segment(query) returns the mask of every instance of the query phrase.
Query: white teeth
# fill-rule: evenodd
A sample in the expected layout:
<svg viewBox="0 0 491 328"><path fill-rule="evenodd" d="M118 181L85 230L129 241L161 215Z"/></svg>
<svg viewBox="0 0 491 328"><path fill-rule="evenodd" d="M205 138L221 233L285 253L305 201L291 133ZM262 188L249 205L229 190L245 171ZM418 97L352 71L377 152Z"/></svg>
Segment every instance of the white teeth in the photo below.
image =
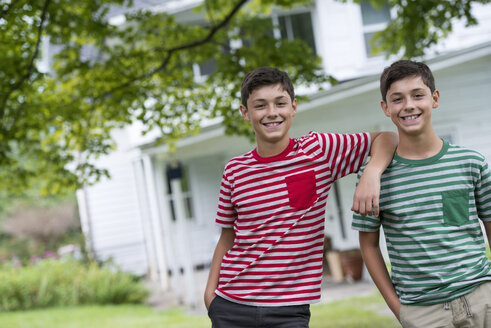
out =
<svg viewBox="0 0 491 328"><path fill-rule="evenodd" d="M276 126L280 124L280 122L276 122L272 123L265 123L264 125L268 126L269 127Z"/></svg>
<svg viewBox="0 0 491 328"><path fill-rule="evenodd" d="M411 120L415 119L420 115L413 115L411 116L404 117L401 119L406 120Z"/></svg>

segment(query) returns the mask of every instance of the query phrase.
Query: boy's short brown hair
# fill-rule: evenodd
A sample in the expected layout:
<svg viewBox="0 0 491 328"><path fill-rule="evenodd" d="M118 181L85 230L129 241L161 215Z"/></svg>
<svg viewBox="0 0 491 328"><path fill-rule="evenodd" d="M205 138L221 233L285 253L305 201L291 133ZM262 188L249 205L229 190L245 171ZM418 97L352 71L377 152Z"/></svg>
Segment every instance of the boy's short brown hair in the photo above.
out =
<svg viewBox="0 0 491 328"><path fill-rule="evenodd" d="M295 98L293 85L287 73L278 69L270 67L260 67L246 74L241 87L241 100L242 104L247 108L247 101L251 93L256 89L263 86L270 85L280 84L283 89L288 93L293 103L294 98Z"/></svg>
<svg viewBox="0 0 491 328"><path fill-rule="evenodd" d="M429 67L425 64L421 62L412 61L408 60L400 60L395 62L388 67L385 68L380 78L380 89L383 101L386 102L386 98L387 92L393 83L405 78L415 76L413 77L420 76L425 84L429 87L432 94L435 90L435 84L433 75Z"/></svg>

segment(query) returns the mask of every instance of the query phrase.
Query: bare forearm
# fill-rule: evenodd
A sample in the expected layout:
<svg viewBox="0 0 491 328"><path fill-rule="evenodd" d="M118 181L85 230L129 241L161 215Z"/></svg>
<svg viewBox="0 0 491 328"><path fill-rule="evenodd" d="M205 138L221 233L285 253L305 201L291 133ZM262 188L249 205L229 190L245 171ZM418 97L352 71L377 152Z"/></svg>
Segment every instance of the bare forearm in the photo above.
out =
<svg viewBox="0 0 491 328"><path fill-rule="evenodd" d="M400 302L394 288L385 264L385 262L377 242L374 241L375 235L369 236L369 237L362 235L368 233L360 233L360 241L361 249L366 266L375 284L379 290L387 304L398 320L399 319L400 307ZM378 238L378 234L376 234L376 238Z"/></svg>
<svg viewBox="0 0 491 328"><path fill-rule="evenodd" d="M369 248L364 251L365 254L364 257L370 258L371 256L372 260L367 262L367 268L375 284L384 298L387 304L394 314L399 318L399 312L400 304L399 299L392 284L390 277L386 269L384 261L380 251L373 249Z"/></svg>
<svg viewBox="0 0 491 328"><path fill-rule="evenodd" d="M371 133L371 146L370 150L371 158L363 172L356 189L353 198L353 204L351 208L354 212L358 213L364 216L373 214L378 217L379 213L380 181L383 172L390 163L393 157L398 141L397 134L390 132L381 132L379 133Z"/></svg>
<svg viewBox="0 0 491 328"><path fill-rule="evenodd" d="M205 288L204 299L206 307L208 309L210 303L214 296L214 293L218 285L220 269L223 257L227 252L233 245L235 238L235 231L231 228L223 228L221 235L214 252L210 268L207 284Z"/></svg>
<svg viewBox="0 0 491 328"><path fill-rule="evenodd" d="M382 132L378 133L371 133L372 142L370 152L371 159L367 166L366 170L372 170L377 172L380 176L390 163L392 159L398 144L398 137L396 133L390 132Z"/></svg>

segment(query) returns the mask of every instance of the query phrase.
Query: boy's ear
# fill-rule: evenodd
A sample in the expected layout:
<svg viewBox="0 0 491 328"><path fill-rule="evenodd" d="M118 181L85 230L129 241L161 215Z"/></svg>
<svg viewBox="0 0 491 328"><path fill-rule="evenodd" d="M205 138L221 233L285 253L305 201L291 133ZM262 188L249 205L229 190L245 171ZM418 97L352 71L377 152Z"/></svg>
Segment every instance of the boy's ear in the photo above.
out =
<svg viewBox="0 0 491 328"><path fill-rule="evenodd" d="M249 122L250 121L248 113L248 111L247 107L242 104L240 106L240 111L245 121Z"/></svg>
<svg viewBox="0 0 491 328"><path fill-rule="evenodd" d="M298 99L294 98L292 104L293 111L293 115L294 117L297 112L297 100Z"/></svg>
<svg viewBox="0 0 491 328"><path fill-rule="evenodd" d="M433 93L432 97L433 101L432 108L437 108L439 104L439 99L440 95L439 90L435 90Z"/></svg>
<svg viewBox="0 0 491 328"><path fill-rule="evenodd" d="M381 100L380 104L382 109L384 113L387 117L390 117L390 112L386 103L384 100Z"/></svg>

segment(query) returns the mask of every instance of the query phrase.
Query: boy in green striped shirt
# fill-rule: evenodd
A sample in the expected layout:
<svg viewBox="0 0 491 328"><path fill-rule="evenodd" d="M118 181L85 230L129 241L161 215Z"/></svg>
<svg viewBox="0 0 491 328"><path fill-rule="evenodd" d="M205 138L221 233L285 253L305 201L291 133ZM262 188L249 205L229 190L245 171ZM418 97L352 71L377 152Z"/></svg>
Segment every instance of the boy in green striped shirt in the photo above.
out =
<svg viewBox="0 0 491 328"><path fill-rule="evenodd" d="M374 211L379 212L379 216L367 215L372 209L358 209L353 218L352 228L359 231L360 245L368 271L392 311L404 327L426 328L437 327L491 327L491 264L485 255L485 241L481 225L481 221L486 231L487 241L491 243L491 174L485 158L476 151L453 145L439 138L434 131L431 120L432 110L438 107L440 92L435 89L434 78L428 66L419 62L400 60L383 70L380 80L380 87L382 95L381 106L386 116L391 118L399 133L399 144L392 162L381 176L380 203L374 205ZM391 267L391 276L387 270L379 246L379 227L383 226Z"/></svg>

